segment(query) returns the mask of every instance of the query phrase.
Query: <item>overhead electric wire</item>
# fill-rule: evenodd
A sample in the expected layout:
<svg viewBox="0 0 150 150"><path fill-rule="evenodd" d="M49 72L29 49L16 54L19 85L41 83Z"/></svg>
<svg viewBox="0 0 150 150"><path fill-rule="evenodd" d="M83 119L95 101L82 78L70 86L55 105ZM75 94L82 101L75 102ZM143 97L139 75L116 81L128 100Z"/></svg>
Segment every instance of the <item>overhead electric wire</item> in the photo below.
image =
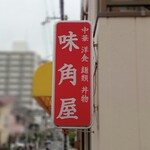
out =
<svg viewBox="0 0 150 150"><path fill-rule="evenodd" d="M47 0L44 0L45 8L45 14L46 18L48 15L49 17L48 6Z"/></svg>
<svg viewBox="0 0 150 150"><path fill-rule="evenodd" d="M52 16L55 16L56 15L54 9L54 0L51 0L51 4Z"/></svg>
<svg viewBox="0 0 150 150"><path fill-rule="evenodd" d="M43 39L45 47L45 51L44 58L47 59L49 58L50 44L50 40L51 42L50 37L49 28L48 30L47 26L45 26L49 21L49 17L50 19L49 14L49 9L48 5L49 7L47 0L43 0L44 4L45 16L45 20L42 22L43 28L44 26L43 31Z"/></svg>

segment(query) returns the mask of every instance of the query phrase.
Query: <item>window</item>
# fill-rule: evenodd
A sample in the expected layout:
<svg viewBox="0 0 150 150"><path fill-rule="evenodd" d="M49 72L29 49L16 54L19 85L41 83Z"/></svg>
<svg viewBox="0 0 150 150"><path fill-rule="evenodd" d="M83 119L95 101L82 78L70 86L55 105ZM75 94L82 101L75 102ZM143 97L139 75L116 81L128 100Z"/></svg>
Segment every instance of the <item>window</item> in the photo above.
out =
<svg viewBox="0 0 150 150"><path fill-rule="evenodd" d="M9 77L18 77L16 78L20 77L20 72L10 72L9 75Z"/></svg>
<svg viewBox="0 0 150 150"><path fill-rule="evenodd" d="M5 84L0 84L0 89L5 89Z"/></svg>
<svg viewBox="0 0 150 150"><path fill-rule="evenodd" d="M0 85L3 84L5 84L6 80L5 82L5 78L0 78Z"/></svg>
<svg viewBox="0 0 150 150"><path fill-rule="evenodd" d="M4 90L0 89L0 96L4 96L6 94Z"/></svg>
<svg viewBox="0 0 150 150"><path fill-rule="evenodd" d="M6 66L0 66L0 72L5 72L7 70Z"/></svg>
<svg viewBox="0 0 150 150"><path fill-rule="evenodd" d="M10 62L10 66L12 66L17 65L17 66L21 64L21 61L17 60L13 60L11 61Z"/></svg>
<svg viewBox="0 0 150 150"><path fill-rule="evenodd" d="M2 111L0 109L0 122L3 122L1 121L2 115Z"/></svg>
<svg viewBox="0 0 150 150"><path fill-rule="evenodd" d="M12 60L16 60L21 59L21 55L13 54L12 54L8 57Z"/></svg>
<svg viewBox="0 0 150 150"><path fill-rule="evenodd" d="M9 78L8 82L10 83L8 84L19 84L20 83L20 79L18 78Z"/></svg>
<svg viewBox="0 0 150 150"><path fill-rule="evenodd" d="M30 84L26 84L22 85L22 88L28 90L26 89L31 89L32 85Z"/></svg>
<svg viewBox="0 0 150 150"><path fill-rule="evenodd" d="M10 84L8 88L12 90L13 89L18 89L19 91L19 85L11 84L11 86Z"/></svg>
<svg viewBox="0 0 150 150"><path fill-rule="evenodd" d="M31 96L31 91L29 90L24 90L23 92L22 90L22 95L29 96Z"/></svg>
<svg viewBox="0 0 150 150"><path fill-rule="evenodd" d="M5 72L0 72L0 78L5 78L7 75Z"/></svg>
<svg viewBox="0 0 150 150"><path fill-rule="evenodd" d="M21 80L22 84L27 84L31 85L32 83L32 78L31 77L29 78L24 78Z"/></svg>
<svg viewBox="0 0 150 150"><path fill-rule="evenodd" d="M23 60L23 65L27 65L32 66L33 64L33 60Z"/></svg>
<svg viewBox="0 0 150 150"><path fill-rule="evenodd" d="M8 91L8 95L15 96L19 94L19 91L17 90L10 90L12 91Z"/></svg>
<svg viewBox="0 0 150 150"><path fill-rule="evenodd" d="M0 59L0 64L1 66L4 65L6 66L7 62L7 60L4 60Z"/></svg>
<svg viewBox="0 0 150 150"><path fill-rule="evenodd" d="M24 71L26 71L30 72L31 71L32 72L33 71L33 67L31 66L25 66L21 69Z"/></svg>
<svg viewBox="0 0 150 150"><path fill-rule="evenodd" d="M28 78L32 78L33 75L32 72L24 72L23 75L23 77Z"/></svg>
<svg viewBox="0 0 150 150"><path fill-rule="evenodd" d="M22 101L27 104L31 104L32 100L31 101L31 97L26 97L28 96L24 97L21 97L21 101Z"/></svg>
<svg viewBox="0 0 150 150"><path fill-rule="evenodd" d="M0 60L6 60L7 59L7 55L5 54L0 54Z"/></svg>
<svg viewBox="0 0 150 150"><path fill-rule="evenodd" d="M132 17L141 16L150 16L150 0L101 0L97 1L99 2L99 10L100 16L104 17L107 16L117 17L118 16L127 17L134 16Z"/></svg>
<svg viewBox="0 0 150 150"><path fill-rule="evenodd" d="M5 116L4 121L4 127L7 129L9 125L9 117L7 116Z"/></svg>
<svg viewBox="0 0 150 150"><path fill-rule="evenodd" d="M22 69L21 68L20 66L12 66L14 67L9 67L9 71L12 72L18 72Z"/></svg>
<svg viewBox="0 0 150 150"><path fill-rule="evenodd" d="M24 54L24 59L32 59L33 57L33 55L31 54L26 54L25 56Z"/></svg>

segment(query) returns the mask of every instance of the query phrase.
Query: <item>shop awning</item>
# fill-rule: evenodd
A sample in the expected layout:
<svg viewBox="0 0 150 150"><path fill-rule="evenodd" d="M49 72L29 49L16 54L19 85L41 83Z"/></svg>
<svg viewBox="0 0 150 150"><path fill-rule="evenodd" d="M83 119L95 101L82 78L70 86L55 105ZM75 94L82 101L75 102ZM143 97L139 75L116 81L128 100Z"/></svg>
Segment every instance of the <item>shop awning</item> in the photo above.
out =
<svg viewBox="0 0 150 150"><path fill-rule="evenodd" d="M32 94L33 96L40 105L40 106L44 108L46 112L50 115L51 113L51 104L52 88L52 62L48 62L48 63L43 64L40 66L39 67L35 72L33 77L32 88Z"/></svg>

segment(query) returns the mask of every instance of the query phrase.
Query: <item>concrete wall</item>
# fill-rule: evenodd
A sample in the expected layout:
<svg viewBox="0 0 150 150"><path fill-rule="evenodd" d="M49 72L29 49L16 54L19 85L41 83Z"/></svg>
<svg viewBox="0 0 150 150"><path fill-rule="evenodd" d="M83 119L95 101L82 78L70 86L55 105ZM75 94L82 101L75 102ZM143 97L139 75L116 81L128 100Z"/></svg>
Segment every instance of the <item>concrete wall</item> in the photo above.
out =
<svg viewBox="0 0 150 150"><path fill-rule="evenodd" d="M150 81L150 18L100 18L97 29L98 49L98 67L97 102L99 108L94 117L95 117L92 130L96 131L92 136L92 150L149 150L150 148Z"/></svg>

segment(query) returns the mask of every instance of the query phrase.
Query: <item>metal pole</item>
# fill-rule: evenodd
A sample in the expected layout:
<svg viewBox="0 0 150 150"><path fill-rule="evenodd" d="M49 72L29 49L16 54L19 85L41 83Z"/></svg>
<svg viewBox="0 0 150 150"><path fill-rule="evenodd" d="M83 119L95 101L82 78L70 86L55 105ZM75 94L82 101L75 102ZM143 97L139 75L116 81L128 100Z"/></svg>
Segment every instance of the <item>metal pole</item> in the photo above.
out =
<svg viewBox="0 0 150 150"><path fill-rule="evenodd" d="M62 131L64 135L64 150L67 150L67 136L69 132L70 131L66 129L62 129Z"/></svg>
<svg viewBox="0 0 150 150"><path fill-rule="evenodd" d="M61 20L64 20L64 0L60 0L60 10Z"/></svg>
<svg viewBox="0 0 150 150"><path fill-rule="evenodd" d="M68 134L64 133L64 150L67 150L67 135Z"/></svg>

